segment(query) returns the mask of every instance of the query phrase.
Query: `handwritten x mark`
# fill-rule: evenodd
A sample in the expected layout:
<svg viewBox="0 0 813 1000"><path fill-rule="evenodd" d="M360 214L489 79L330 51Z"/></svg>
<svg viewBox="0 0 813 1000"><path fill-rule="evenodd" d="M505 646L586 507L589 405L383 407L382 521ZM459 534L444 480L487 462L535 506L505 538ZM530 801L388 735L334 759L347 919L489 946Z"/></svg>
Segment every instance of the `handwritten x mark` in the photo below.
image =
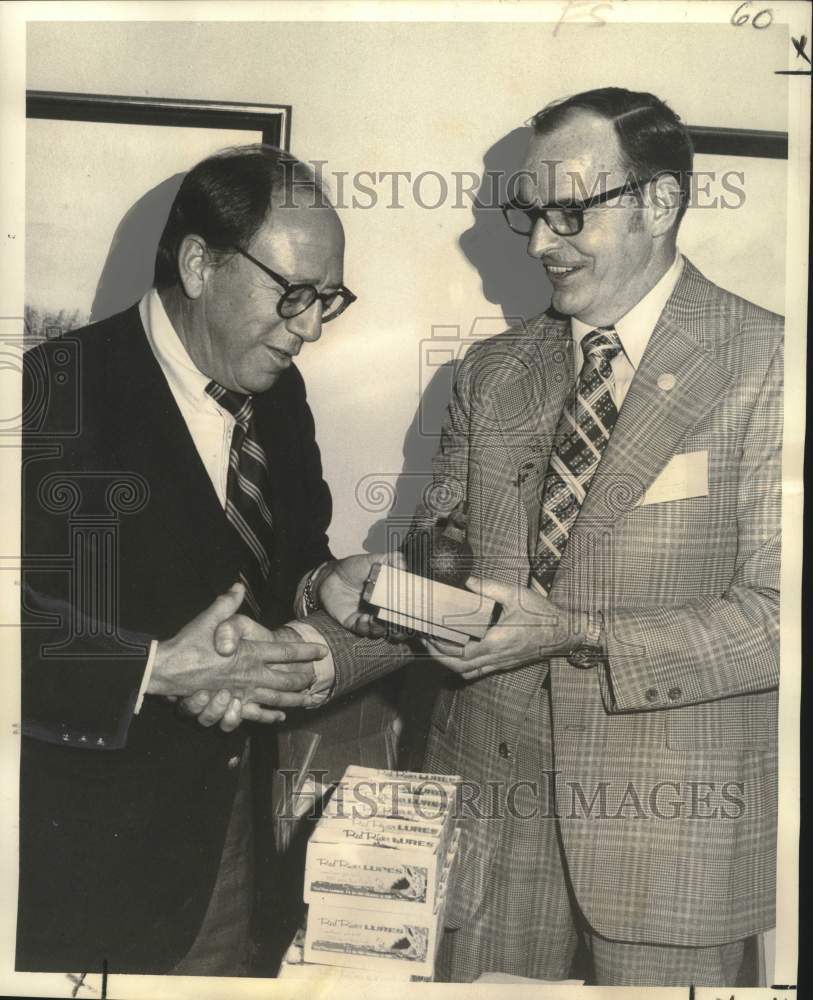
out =
<svg viewBox="0 0 813 1000"><path fill-rule="evenodd" d="M804 59L810 66L811 60L807 55L805 51L808 39L804 34L798 39L792 37L792 42L797 54L797 58L800 57Z"/></svg>
<svg viewBox="0 0 813 1000"><path fill-rule="evenodd" d="M796 59L801 58L808 63L809 67L811 64L811 60L805 52L808 40L805 35L801 35L799 39L793 38L791 40L796 53ZM811 76L811 69L791 69L789 70L780 70L774 71L774 75L799 76Z"/></svg>
<svg viewBox="0 0 813 1000"><path fill-rule="evenodd" d="M90 985L85 983L85 979L88 973L83 973L79 976L69 973L67 978L75 985L70 995L74 998L77 997L80 989L85 988L93 991L93 989Z"/></svg>

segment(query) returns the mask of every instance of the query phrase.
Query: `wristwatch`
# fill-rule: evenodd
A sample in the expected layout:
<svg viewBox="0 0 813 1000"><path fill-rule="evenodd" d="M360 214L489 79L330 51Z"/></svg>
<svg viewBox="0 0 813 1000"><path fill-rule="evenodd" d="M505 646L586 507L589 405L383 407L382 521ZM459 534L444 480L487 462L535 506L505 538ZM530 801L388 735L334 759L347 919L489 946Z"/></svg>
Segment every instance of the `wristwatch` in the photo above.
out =
<svg viewBox="0 0 813 1000"><path fill-rule="evenodd" d="M587 622L584 639L578 647L571 651L567 658L571 665L582 668L591 668L606 659L606 653L603 641L604 617L601 611L595 610L587 613Z"/></svg>

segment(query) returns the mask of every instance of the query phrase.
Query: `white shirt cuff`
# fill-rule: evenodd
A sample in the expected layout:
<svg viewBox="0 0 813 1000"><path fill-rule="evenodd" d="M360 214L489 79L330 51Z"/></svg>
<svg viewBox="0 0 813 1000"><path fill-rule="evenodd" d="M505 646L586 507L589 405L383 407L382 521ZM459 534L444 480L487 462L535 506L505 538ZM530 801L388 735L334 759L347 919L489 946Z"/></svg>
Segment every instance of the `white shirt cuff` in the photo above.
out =
<svg viewBox="0 0 813 1000"><path fill-rule="evenodd" d="M152 640L151 642L147 661L142 681L135 706L134 714L138 715L142 706L144 696L150 681L156 656L158 645L158 640Z"/></svg>
<svg viewBox="0 0 813 1000"><path fill-rule="evenodd" d="M324 658L313 661L315 678L307 692L310 698L307 708L316 708L323 704L327 699L333 687L335 679L335 667L333 657L329 647L321 633L312 624L299 620L285 623L291 628L306 642L317 643L327 647L328 651Z"/></svg>

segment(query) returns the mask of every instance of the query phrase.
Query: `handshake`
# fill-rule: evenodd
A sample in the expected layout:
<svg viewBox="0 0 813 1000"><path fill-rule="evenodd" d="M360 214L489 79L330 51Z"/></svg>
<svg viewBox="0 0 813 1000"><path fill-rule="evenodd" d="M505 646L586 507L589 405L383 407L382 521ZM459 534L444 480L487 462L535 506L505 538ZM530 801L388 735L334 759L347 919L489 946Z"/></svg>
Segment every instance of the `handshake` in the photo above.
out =
<svg viewBox="0 0 813 1000"><path fill-rule="evenodd" d="M286 707L315 706L326 698L332 681L322 678L316 688L317 672L313 665L328 654L326 645L306 641L289 625L272 631L236 612L244 598L243 586L236 584L171 639L158 644L147 692L181 701L181 708L207 726L217 723L228 732L245 720L271 723L283 720ZM589 643L592 666L603 651L591 634L590 616L583 610L564 612L541 593L528 587L475 577L466 579L467 588L501 606L499 618L490 624L479 641L460 646L425 636L421 643L434 661L472 683L494 673L544 661L553 656L567 656ZM324 564L310 586L320 608L346 629L362 637L404 638L372 618L364 609L363 591L374 562L385 562L403 570L405 557L393 552L389 555L359 554Z"/></svg>
<svg viewBox="0 0 813 1000"><path fill-rule="evenodd" d="M158 643L146 692L178 702L183 712L195 716L204 727L218 723L224 731L232 731L244 720L269 723L285 720L284 708L318 705L325 696L311 690L317 678L314 663L328 655L326 645L305 641L290 625L271 630L236 612L244 600L244 585L236 583L173 637ZM320 606L344 627L360 636L377 637L385 634L385 628L362 610L362 589L374 563L387 560L386 555L360 554L325 564L311 585Z"/></svg>

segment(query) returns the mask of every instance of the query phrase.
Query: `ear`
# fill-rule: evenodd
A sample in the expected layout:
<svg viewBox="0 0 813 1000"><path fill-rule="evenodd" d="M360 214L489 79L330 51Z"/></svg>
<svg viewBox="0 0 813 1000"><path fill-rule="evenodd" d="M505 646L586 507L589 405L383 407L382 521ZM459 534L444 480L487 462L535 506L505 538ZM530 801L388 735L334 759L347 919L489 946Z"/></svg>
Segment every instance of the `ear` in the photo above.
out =
<svg viewBox="0 0 813 1000"><path fill-rule="evenodd" d="M203 238L195 234L188 234L183 238L178 253L178 270L182 286L186 295L192 299L196 299L202 294L207 272L210 266L207 245Z"/></svg>
<svg viewBox="0 0 813 1000"><path fill-rule="evenodd" d="M673 175L661 174L652 183L650 189L650 221L652 236L659 236L665 235L673 229L681 203L681 192L679 182Z"/></svg>

